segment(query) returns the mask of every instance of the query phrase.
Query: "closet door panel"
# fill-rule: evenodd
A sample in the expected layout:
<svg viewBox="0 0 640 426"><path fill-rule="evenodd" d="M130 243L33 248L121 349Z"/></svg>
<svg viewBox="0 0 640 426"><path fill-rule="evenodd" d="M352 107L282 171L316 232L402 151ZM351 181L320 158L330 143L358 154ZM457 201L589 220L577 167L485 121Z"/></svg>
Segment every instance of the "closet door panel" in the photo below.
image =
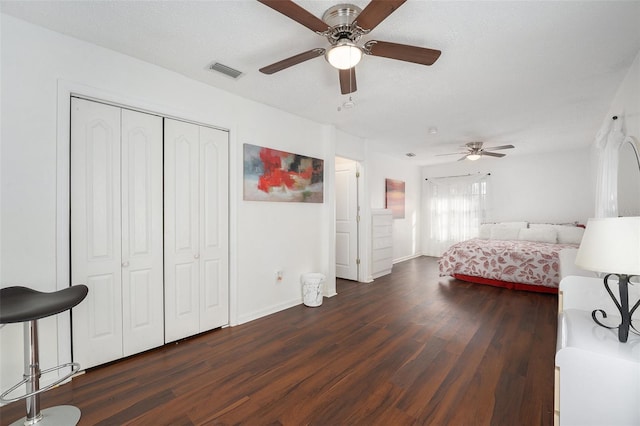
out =
<svg viewBox="0 0 640 426"><path fill-rule="evenodd" d="M74 360L87 368L122 357L121 253L120 150L120 132L121 120L119 108L73 98L71 103L72 113L71 140L71 284L85 284L90 288L85 302L73 309L73 322Z"/></svg>
<svg viewBox="0 0 640 426"><path fill-rule="evenodd" d="M173 293L174 299L171 303L175 312L177 319L183 321L189 321L185 328L188 333L194 334L198 332L197 320L192 321L194 315L197 315L197 303L194 308L193 294L198 294L197 264L191 261L184 263L179 263L174 266L174 273L175 281L179 284Z"/></svg>
<svg viewBox="0 0 640 426"><path fill-rule="evenodd" d="M169 342L197 333L199 329L199 260L200 256L198 227L199 213L199 134L198 127L191 124L165 118L165 132L164 136L165 152L165 281L165 341Z"/></svg>
<svg viewBox="0 0 640 426"><path fill-rule="evenodd" d="M200 250L201 254L200 272L202 284L200 290L200 313L200 332L228 324L228 304L228 191L227 187L228 165L228 132L200 126L200 198L202 205L200 213L201 233L202 237Z"/></svg>
<svg viewBox="0 0 640 426"><path fill-rule="evenodd" d="M163 246L162 157L163 141L161 117L124 109L122 113L122 280L123 298L123 351L126 356L162 345L164 341L163 297L164 293L163 278Z"/></svg>

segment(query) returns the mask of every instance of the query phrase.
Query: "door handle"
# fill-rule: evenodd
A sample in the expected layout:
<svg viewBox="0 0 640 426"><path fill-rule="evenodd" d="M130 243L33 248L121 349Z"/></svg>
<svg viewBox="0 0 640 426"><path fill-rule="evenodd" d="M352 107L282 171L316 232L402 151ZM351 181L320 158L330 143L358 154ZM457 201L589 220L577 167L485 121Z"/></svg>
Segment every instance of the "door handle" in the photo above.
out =
<svg viewBox="0 0 640 426"><path fill-rule="evenodd" d="M127 267L129 266L129 262L128 261L124 261L123 263L122 261L122 267Z"/></svg>

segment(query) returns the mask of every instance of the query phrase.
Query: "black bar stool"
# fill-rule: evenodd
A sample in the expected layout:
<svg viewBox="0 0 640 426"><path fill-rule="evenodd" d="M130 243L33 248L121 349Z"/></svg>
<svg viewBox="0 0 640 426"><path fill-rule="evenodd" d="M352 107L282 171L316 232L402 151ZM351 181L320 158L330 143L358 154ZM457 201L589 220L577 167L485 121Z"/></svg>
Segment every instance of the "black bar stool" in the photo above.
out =
<svg viewBox="0 0 640 426"><path fill-rule="evenodd" d="M80 364L71 362L41 371L39 364L38 335L37 320L63 312L72 308L81 302L87 296L88 288L84 285L76 285L59 291L48 293L40 292L26 287L14 286L0 289L0 324L24 322L24 332L25 372L22 381L0 395L0 402L6 403L26 399L27 416L12 424L17 425L76 425L80 417L80 410L74 406L63 405L40 410L40 394L65 381L80 369ZM41 375L62 369L71 367L71 372L45 387L40 389L39 382ZM26 384L26 394L12 398L8 398L9 394Z"/></svg>

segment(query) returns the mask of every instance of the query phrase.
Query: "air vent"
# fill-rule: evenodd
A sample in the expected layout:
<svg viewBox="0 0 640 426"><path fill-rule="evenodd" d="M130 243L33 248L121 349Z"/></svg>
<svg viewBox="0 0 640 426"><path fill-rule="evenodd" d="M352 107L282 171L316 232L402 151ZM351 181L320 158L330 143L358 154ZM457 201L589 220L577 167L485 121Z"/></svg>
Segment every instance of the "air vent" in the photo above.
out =
<svg viewBox="0 0 640 426"><path fill-rule="evenodd" d="M242 72L220 63L216 62L215 62L208 66L209 70L218 72L228 76L235 79L242 75Z"/></svg>
<svg viewBox="0 0 640 426"><path fill-rule="evenodd" d="M408 157L415 157L416 155L416 154L412 152L409 152L405 154Z"/></svg>

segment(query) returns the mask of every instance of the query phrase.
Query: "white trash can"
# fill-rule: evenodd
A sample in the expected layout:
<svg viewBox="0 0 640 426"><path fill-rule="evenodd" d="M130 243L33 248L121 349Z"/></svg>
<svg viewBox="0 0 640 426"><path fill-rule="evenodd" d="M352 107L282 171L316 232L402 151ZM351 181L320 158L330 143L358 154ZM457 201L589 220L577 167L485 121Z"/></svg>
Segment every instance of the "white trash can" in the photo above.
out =
<svg viewBox="0 0 640 426"><path fill-rule="evenodd" d="M301 275L303 302L306 306L312 307L316 307L321 305L323 301L323 284L325 280L325 275L320 273L306 273Z"/></svg>

